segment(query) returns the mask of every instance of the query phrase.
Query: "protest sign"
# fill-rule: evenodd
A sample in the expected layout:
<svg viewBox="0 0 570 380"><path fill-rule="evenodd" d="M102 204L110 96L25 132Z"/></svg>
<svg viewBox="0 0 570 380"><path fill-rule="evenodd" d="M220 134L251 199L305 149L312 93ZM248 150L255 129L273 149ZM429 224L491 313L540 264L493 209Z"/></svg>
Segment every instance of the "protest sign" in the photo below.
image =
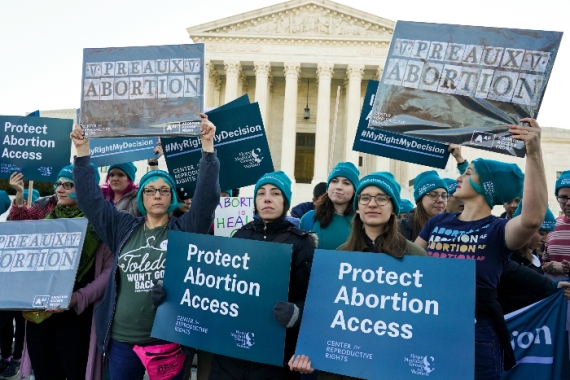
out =
<svg viewBox="0 0 570 380"><path fill-rule="evenodd" d="M91 161L100 166L106 166L110 165L136 161L156 157L153 152L159 140L155 137L146 137L144 138L116 138L90 139L90 147Z"/></svg>
<svg viewBox="0 0 570 380"><path fill-rule="evenodd" d="M22 172L26 180L45 181L55 181L58 171L63 167L69 164L71 153L71 144L69 138L72 128L72 120L52 118L12 116L0 116L1 131L0 136L2 143L0 159L0 178L9 178L13 172Z"/></svg>
<svg viewBox="0 0 570 380"><path fill-rule="evenodd" d="M507 128L511 124L519 124L521 119L527 117L536 118L560 44L562 33L545 31L407 22L399 21L396 26L373 109L370 125L388 131L435 141L461 144L495 152L523 157L525 153L524 143L511 138Z"/></svg>
<svg viewBox="0 0 570 380"><path fill-rule="evenodd" d="M471 260L440 260L424 257L408 256L398 259L386 254L355 252L331 251L317 249L315 252L297 347L296 354L308 355L315 369L366 379L417 379L418 375L442 379L457 379L459 374L462 379L473 379L474 365L475 261Z"/></svg>
<svg viewBox="0 0 570 380"><path fill-rule="evenodd" d="M504 316L511 336L511 342L517 361L517 365L508 371L502 373L502 379L508 380L521 379L562 379L564 363L568 361L568 354L564 355L567 342L566 321L568 303L561 290L550 297Z"/></svg>
<svg viewBox="0 0 570 380"><path fill-rule="evenodd" d="M197 348L205 351L266 364L282 365L286 330L273 318L273 308L279 301L287 301L292 249L291 245L242 239L232 239L202 234L195 234L171 231L169 236L164 285L167 295L165 300L158 308L151 336Z"/></svg>
<svg viewBox="0 0 570 380"><path fill-rule="evenodd" d="M208 115L221 111L236 107L250 104L249 95L245 94L240 97L233 100L219 107L213 109L205 113Z"/></svg>
<svg viewBox="0 0 570 380"><path fill-rule="evenodd" d="M412 137L391 132L385 129L381 130L369 126L369 121L371 117L374 101L378 88L379 82L370 80L368 84L366 93L356 135L354 141L353 150L413 163L439 168L445 168L449 155L448 148L445 144Z"/></svg>
<svg viewBox="0 0 570 380"><path fill-rule="evenodd" d="M149 136L169 135L197 135L200 131L200 114L203 108L204 44L185 44L183 45L84 49L82 88L80 122L88 137Z"/></svg>
<svg viewBox="0 0 570 380"><path fill-rule="evenodd" d="M87 218L70 218L33 221L14 221L2 223L2 231L0 235L0 309L31 310L35 309L58 308L67 309L74 284L87 226Z"/></svg>
<svg viewBox="0 0 570 380"><path fill-rule="evenodd" d="M253 214L254 202L253 197L227 197L223 198L220 198L220 202L215 211L214 226L214 235L218 236L231 237L235 232L237 230L253 220Z"/></svg>
<svg viewBox="0 0 570 380"><path fill-rule="evenodd" d="M221 189L229 189L246 186L253 184L264 174L274 171L272 160L258 104L254 103L209 113L209 120L216 125L216 134L214 138L214 143L220 163L220 173L219 178ZM192 197L195 189L198 171L198 163L202 155L201 150L201 141L199 137L190 137L186 138L172 138L163 140L163 147L165 159L170 175L175 179L177 187Z"/></svg>

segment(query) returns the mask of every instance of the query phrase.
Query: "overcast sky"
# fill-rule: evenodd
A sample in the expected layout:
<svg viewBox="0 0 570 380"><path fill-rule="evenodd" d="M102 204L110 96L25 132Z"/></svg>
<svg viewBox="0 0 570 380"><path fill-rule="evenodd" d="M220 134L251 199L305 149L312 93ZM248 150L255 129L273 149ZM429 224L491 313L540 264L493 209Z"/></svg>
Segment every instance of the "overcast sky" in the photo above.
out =
<svg viewBox="0 0 570 380"><path fill-rule="evenodd" d="M2 19L0 26L0 115L22 115L37 109L45 110L80 107L82 48L179 44L190 43L186 28L283 2L270 0L249 0L245 1L227 0L132 0L106 0L90 1L38 0L14 1L2 0L0 4ZM482 0L472 1L442 0L373 1L369 0L339 0L338 2L375 15L396 21L400 20L529 29L570 32L570 23L567 17L570 13L569 0ZM569 36L564 36L560 47L538 118L541 125L563 128L570 128L563 111L569 107L570 75L564 74L564 67L570 70L570 51Z"/></svg>

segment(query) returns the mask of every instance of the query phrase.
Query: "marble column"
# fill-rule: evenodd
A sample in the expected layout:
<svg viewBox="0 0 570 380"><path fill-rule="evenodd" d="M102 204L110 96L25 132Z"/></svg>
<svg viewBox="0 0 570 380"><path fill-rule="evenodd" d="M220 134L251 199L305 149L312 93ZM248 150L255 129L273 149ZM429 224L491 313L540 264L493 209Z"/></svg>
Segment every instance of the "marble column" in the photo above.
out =
<svg viewBox="0 0 570 380"><path fill-rule="evenodd" d="M346 93L347 111L346 118L347 122L346 126L345 145L345 161L351 162L358 167L358 162L359 152L353 151L352 148L357 128L361 110L361 83L364 70L364 65L360 64L350 64L347 69L347 77L348 81Z"/></svg>
<svg viewBox="0 0 570 380"><path fill-rule="evenodd" d="M267 127L268 123L267 116L268 99L269 85L269 76L271 71L271 67L270 62L254 62L254 69L256 76L255 101L259 103L260 110L267 134Z"/></svg>
<svg viewBox="0 0 570 380"><path fill-rule="evenodd" d="M331 90L331 83L333 72L334 64L326 63L322 63L317 66L318 91L316 125L315 147L314 168L314 174L312 182L314 184L321 182L325 182L328 176L329 156L333 152L329 152L330 148L330 112Z"/></svg>
<svg viewBox="0 0 570 380"><path fill-rule="evenodd" d="M226 82L225 97L224 104L230 102L238 97L238 80L241 70L241 63L238 61L234 61L230 60L228 61L224 61L224 65L226 74Z"/></svg>
<svg viewBox="0 0 570 380"><path fill-rule="evenodd" d="M284 103L283 118L281 162L281 168L294 182L294 177L296 145L296 127L297 109L298 83L300 72L300 63L292 62L288 62L284 64L285 83L285 98Z"/></svg>

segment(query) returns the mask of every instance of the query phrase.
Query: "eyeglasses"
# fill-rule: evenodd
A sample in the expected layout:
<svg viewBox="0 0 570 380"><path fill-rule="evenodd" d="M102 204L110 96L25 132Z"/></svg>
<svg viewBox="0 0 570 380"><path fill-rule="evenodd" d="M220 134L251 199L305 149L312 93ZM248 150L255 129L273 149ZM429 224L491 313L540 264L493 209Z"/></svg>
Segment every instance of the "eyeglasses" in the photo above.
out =
<svg viewBox="0 0 570 380"><path fill-rule="evenodd" d="M561 204L565 204L568 202L569 198L566 196L562 196L560 197L556 197L557 201Z"/></svg>
<svg viewBox="0 0 570 380"><path fill-rule="evenodd" d="M54 182L54 188L56 189L60 186L61 186L66 190L70 190L74 188L74 186L73 182Z"/></svg>
<svg viewBox="0 0 570 380"><path fill-rule="evenodd" d="M391 197L383 194L379 194L374 197L371 196L367 194L362 194L358 196L359 202L362 205L368 205L373 198L378 206L384 206L390 201Z"/></svg>
<svg viewBox="0 0 570 380"><path fill-rule="evenodd" d="M143 194L147 196L154 196L158 191L160 194L160 196L166 196L171 194L171 190L166 188L155 189L153 188L147 188L143 189Z"/></svg>
<svg viewBox="0 0 570 380"><path fill-rule="evenodd" d="M436 201L441 197L444 201L448 200L449 196L448 193L442 193L440 194L434 191L430 191L432 192L429 192L425 195L428 195L431 200Z"/></svg>

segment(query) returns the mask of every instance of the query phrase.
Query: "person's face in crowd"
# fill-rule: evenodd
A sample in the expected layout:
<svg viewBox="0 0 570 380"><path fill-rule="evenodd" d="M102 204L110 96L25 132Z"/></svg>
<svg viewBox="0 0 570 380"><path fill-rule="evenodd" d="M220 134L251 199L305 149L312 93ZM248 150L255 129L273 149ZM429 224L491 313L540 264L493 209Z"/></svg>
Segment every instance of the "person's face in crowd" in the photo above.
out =
<svg viewBox="0 0 570 380"><path fill-rule="evenodd" d="M400 213L397 218L399 219L397 220L402 219L406 219L408 217L409 213Z"/></svg>
<svg viewBox="0 0 570 380"><path fill-rule="evenodd" d="M184 213L188 212L191 206L192 200L193 199L187 199L183 201L177 209Z"/></svg>
<svg viewBox="0 0 570 380"><path fill-rule="evenodd" d="M58 205L69 207L77 207L76 199L70 196L71 194L75 194L75 190L73 182L60 177L55 184L58 201Z"/></svg>
<svg viewBox="0 0 570 380"><path fill-rule="evenodd" d="M450 195L447 202L446 211L449 212L463 212L464 208L463 201L462 203L459 199L452 195Z"/></svg>
<svg viewBox="0 0 570 380"><path fill-rule="evenodd" d="M358 209L355 211L358 213L361 220L365 226L376 227L385 225L389 220L394 210L391 198L384 193L381 189L375 186L368 186L362 190L358 198Z"/></svg>
<svg viewBox="0 0 570 380"><path fill-rule="evenodd" d="M518 207L519 204L522 198L521 197L517 197L517 198L503 204L503 206L509 219L511 218Z"/></svg>
<svg viewBox="0 0 570 380"><path fill-rule="evenodd" d="M471 185L469 181L470 178L475 184L480 184L480 180L479 175L475 172L473 164L469 164L468 168L466 170L462 175L457 178L458 185L454 194L454 198L455 197L462 201L469 198L475 197L479 195Z"/></svg>
<svg viewBox="0 0 570 380"><path fill-rule="evenodd" d="M225 192L221 192L220 195L220 197L225 197L223 198L228 197L232 197L228 194L230 193Z"/></svg>
<svg viewBox="0 0 570 380"><path fill-rule="evenodd" d="M334 204L340 206L344 206L348 204L352 198L355 192L355 190L351 182L345 177L340 176L332 179L329 184L327 192L328 196Z"/></svg>
<svg viewBox="0 0 570 380"><path fill-rule="evenodd" d="M108 182L110 187L114 192L123 194L129 183L129 178L123 170L117 168L113 168L108 174Z"/></svg>
<svg viewBox="0 0 570 380"><path fill-rule="evenodd" d="M570 218L570 188L560 188L558 191L557 199L559 203L561 209L567 218Z"/></svg>
<svg viewBox="0 0 570 380"><path fill-rule="evenodd" d="M551 233L547 231L538 231L533 234L528 244L528 246L531 250L535 250L536 249L547 242L549 233Z"/></svg>
<svg viewBox="0 0 570 380"><path fill-rule="evenodd" d="M148 183L143 190L143 204L145 209L149 215L160 216L165 214L170 205L172 196L172 191L170 187L161 177Z"/></svg>
<svg viewBox="0 0 570 380"><path fill-rule="evenodd" d="M270 222L279 218L283 214L285 205L285 200L281 191L281 190L274 185L270 184L267 184L260 187L257 192L255 201L256 203L256 207L259 217L265 222Z"/></svg>
<svg viewBox="0 0 570 380"><path fill-rule="evenodd" d="M431 217L439 214L445 211L447 204L448 194L446 189L442 188L439 188L432 190L424 195L421 200L423 208L426 210L427 214Z"/></svg>

